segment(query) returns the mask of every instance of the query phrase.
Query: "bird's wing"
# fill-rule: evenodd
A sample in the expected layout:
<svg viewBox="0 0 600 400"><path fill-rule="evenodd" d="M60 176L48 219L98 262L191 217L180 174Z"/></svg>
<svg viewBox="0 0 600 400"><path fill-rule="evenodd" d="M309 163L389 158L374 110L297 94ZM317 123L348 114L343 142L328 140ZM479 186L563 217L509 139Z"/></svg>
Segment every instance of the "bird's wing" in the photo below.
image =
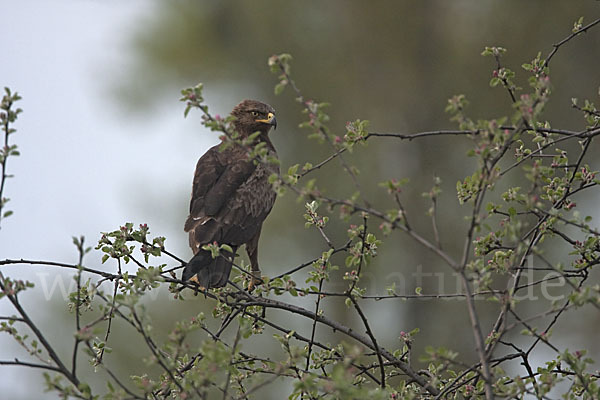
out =
<svg viewBox="0 0 600 400"><path fill-rule="evenodd" d="M232 196L239 187L243 183L248 179L256 167L252 162L245 159L238 159L232 161L225 169L216 182L209 190L206 194L204 204L204 211L207 216L215 216L223 206Z"/></svg>
<svg viewBox="0 0 600 400"><path fill-rule="evenodd" d="M206 194L215 183L224 171L226 167L218 156L218 147L216 146L207 151L198 161L196 167L193 182L193 186L190 204L190 213L185 223L185 231L189 231L198 219L204 215L204 207Z"/></svg>
<svg viewBox="0 0 600 400"><path fill-rule="evenodd" d="M227 202L238 188L251 174L255 167L253 163L242 158L232 147L221 151L220 146L214 146L205 153L198 161L195 172L190 207L190 213L185 224L185 231L190 231L193 227L203 223L211 217L216 215Z"/></svg>

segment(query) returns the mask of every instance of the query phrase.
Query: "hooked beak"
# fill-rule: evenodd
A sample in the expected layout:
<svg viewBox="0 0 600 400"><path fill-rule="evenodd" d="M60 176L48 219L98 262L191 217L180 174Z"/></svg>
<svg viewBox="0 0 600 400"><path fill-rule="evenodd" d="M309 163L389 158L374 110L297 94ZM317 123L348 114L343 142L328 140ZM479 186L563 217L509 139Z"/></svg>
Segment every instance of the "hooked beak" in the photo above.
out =
<svg viewBox="0 0 600 400"><path fill-rule="evenodd" d="M265 123L271 125L276 129L277 125L277 121L275 116L274 114L270 112L267 116L267 119L258 119L254 121L259 122Z"/></svg>

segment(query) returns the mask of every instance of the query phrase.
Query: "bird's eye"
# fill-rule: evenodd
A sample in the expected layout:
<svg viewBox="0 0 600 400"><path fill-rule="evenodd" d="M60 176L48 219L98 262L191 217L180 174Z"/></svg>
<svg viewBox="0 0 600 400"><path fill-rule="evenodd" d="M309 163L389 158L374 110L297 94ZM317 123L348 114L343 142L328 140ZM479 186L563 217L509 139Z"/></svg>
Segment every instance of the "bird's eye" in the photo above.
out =
<svg viewBox="0 0 600 400"><path fill-rule="evenodd" d="M252 111L251 114L255 117L256 117L260 114L256 111Z"/></svg>

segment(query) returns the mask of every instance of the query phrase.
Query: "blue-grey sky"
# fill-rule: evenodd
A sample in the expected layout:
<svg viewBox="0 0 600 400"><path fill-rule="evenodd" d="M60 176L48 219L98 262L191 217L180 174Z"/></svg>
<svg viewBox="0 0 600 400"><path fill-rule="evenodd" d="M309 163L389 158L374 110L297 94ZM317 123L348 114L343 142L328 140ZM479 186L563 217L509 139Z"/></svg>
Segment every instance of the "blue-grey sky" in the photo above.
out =
<svg viewBox="0 0 600 400"><path fill-rule="evenodd" d="M23 99L18 105L24 110L14 127L19 131L11 137L11 143L19 145L22 156L8 159L8 173L16 175L6 183L4 196L11 199L7 207L15 213L0 224L0 257L40 259L76 262L76 251L70 240L72 235L85 235L92 246L97 240L100 232L115 229L124 222L148 223L153 233L170 237L168 245L180 254L187 255L186 238L182 230L187 197L196 160L217 138L204 131L194 116L184 119L177 91L155 94L162 98L160 111L150 116L131 115L120 109L114 91L124 77L129 61L131 32L143 21L143 16L153 12L152 2L139 0L119 1L62 0L58 1L7 1L2 4L3 21L0 25L0 35L3 39L0 67L0 86L7 86L21 94ZM1 369L0 387L9 388L15 399L38 397L42 385L14 385L16 381L40 380L41 372L16 367ZM4 269L9 275L32 280L49 294L59 276L67 286L70 282L67 274L31 267L16 266ZM9 359L15 355L14 341L7 335L0 335L0 359ZM43 300L38 294L26 293L21 297L27 306ZM31 317L44 321L44 307L35 307ZM14 313L6 302L0 302L0 316ZM179 211L182 221L171 218ZM60 286L54 286L55 294L60 293ZM100 257L92 253L90 262Z"/></svg>

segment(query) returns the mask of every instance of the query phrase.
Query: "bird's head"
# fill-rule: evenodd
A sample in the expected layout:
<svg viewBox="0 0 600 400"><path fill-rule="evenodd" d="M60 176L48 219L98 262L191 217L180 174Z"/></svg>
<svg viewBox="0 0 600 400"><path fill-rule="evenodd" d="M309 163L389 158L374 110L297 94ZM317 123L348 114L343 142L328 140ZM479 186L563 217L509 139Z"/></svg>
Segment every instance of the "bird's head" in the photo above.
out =
<svg viewBox="0 0 600 400"><path fill-rule="evenodd" d="M242 100L233 110L231 114L236 117L235 124L236 128L241 135L246 136L258 131L266 135L272 127L276 128L277 122L275 115L275 110L269 105L256 100Z"/></svg>

